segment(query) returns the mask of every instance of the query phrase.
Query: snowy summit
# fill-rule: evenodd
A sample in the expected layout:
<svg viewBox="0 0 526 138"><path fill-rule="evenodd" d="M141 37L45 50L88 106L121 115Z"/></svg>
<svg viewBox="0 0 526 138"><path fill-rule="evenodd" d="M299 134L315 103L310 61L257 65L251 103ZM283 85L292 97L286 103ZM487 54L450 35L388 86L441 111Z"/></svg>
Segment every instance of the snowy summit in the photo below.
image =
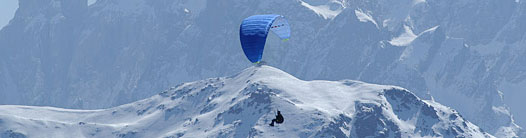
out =
<svg viewBox="0 0 526 138"><path fill-rule="evenodd" d="M76 110L46 107L0 105L0 137L52 137L56 138L63 137L334 137L365 137L369 136L380 137L421 137L425 136L440 137L493 137L466 120L454 110L437 103L430 101L421 100L412 93L400 87L369 84L362 82L349 80L337 81L304 81L273 67L263 65L259 67L250 67L238 74L230 77L208 79L194 82L184 83L146 99L113 108L96 110ZM284 122L273 127L269 125L278 109L283 114Z"/></svg>

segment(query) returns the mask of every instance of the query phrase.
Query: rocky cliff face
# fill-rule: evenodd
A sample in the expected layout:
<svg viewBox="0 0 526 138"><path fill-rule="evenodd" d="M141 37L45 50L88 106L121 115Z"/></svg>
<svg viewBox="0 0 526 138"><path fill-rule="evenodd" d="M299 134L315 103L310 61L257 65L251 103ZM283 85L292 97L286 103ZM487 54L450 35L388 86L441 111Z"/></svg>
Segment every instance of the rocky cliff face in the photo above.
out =
<svg viewBox="0 0 526 138"><path fill-rule="evenodd" d="M88 7L85 0L73 1L45 0L21 0L19 8L11 24L3 29L0 34L0 45L1 49L0 54L1 59L0 84L1 97L2 104L50 104L57 103L56 99L48 97L63 97L59 95L70 95L68 88L62 86L67 86L68 78L68 71L74 55L73 51L78 43L78 37L82 29L80 27L84 21L86 16Z"/></svg>
<svg viewBox="0 0 526 138"><path fill-rule="evenodd" d="M326 79L330 80L355 79L373 83L398 85L415 92L418 96L434 100L456 109L482 128L493 134L506 134L521 133L512 116L522 125L526 125L526 111L521 110L526 68L524 64L526 19L525 2L519 1L462 0L458 1L414 0L397 1L314 0L222 1L190 0L175 1L163 0L154 2L143 0L99 0L88 7L85 1L69 2L57 0L21 0L19 9L11 24L0 31L0 104L49 105L63 107L88 109L109 107L148 97L172 84L231 74L248 66L239 44L238 31L241 20L251 15L273 13L286 16L292 27L292 39L284 43L274 36L268 37L264 60L302 79Z"/></svg>

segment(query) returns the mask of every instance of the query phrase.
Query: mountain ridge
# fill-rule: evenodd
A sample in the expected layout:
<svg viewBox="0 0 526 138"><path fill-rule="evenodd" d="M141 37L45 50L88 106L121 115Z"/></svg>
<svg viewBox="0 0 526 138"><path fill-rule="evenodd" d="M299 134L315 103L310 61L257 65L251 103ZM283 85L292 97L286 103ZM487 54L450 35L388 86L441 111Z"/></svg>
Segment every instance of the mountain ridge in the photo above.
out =
<svg viewBox="0 0 526 138"><path fill-rule="evenodd" d="M423 136L440 137L493 137L462 117L454 110L435 102L421 100L412 93L400 87L371 84L353 80L331 81L318 80L312 81L304 81L273 67L264 65L259 67L250 67L231 77L213 78L178 85L149 98L116 107L106 109L88 110L65 109L50 107L41 107L6 105L0 105L0 134L4 137L122 137L130 138L135 137L270 137L274 136L287 137L364 137L368 136L383 137L419 137ZM285 118L284 123L271 127L267 124L273 117L275 110L280 110Z"/></svg>

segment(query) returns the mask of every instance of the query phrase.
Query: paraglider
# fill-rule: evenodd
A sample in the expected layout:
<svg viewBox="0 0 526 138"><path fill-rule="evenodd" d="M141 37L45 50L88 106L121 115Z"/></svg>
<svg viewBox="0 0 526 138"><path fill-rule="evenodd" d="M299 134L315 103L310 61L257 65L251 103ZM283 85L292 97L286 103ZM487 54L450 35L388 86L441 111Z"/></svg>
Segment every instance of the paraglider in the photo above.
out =
<svg viewBox="0 0 526 138"><path fill-rule="evenodd" d="M285 41L289 39L291 31L288 22L284 17L280 15L271 14L269 15L254 15L244 19L240 26L240 39L242 48L247 58L253 63L260 63L262 58L263 52L265 45L266 39L269 32L270 31L277 35L280 39Z"/></svg>
<svg viewBox="0 0 526 138"><path fill-rule="evenodd" d="M280 124L284 122L284 119L280 111L278 109L277 113L276 118L270 121L273 121L268 125L273 126L274 126L274 123L276 123Z"/></svg>

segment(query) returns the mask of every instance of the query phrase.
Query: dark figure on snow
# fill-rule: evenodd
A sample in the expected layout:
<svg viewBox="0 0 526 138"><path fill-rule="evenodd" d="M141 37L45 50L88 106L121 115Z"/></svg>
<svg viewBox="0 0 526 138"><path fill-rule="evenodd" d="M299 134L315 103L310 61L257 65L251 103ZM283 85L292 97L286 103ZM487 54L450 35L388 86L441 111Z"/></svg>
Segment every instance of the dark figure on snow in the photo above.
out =
<svg viewBox="0 0 526 138"><path fill-rule="evenodd" d="M281 111L277 111L277 113L276 118L272 120L271 124L268 125L273 126L274 126L274 122L278 123L279 124L283 123L284 121L284 119L280 112Z"/></svg>

